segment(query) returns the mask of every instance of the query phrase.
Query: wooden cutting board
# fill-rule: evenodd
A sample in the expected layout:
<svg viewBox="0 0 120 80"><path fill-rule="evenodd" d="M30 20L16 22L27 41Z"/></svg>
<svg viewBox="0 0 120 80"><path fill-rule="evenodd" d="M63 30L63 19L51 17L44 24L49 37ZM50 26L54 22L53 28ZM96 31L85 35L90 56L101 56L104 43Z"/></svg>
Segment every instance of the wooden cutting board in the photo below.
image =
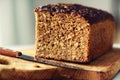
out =
<svg viewBox="0 0 120 80"><path fill-rule="evenodd" d="M86 64L81 64L69 63L72 65L80 67L80 69L70 69L57 67L40 63L37 63L20 59L6 56L0 55L0 80L33 80L108 80L112 79L115 75L120 69L120 49L116 48L115 48L109 52L105 55L95 60L90 63ZM34 56L35 52L34 48L29 49L21 50L23 53L24 54L32 56Z"/></svg>

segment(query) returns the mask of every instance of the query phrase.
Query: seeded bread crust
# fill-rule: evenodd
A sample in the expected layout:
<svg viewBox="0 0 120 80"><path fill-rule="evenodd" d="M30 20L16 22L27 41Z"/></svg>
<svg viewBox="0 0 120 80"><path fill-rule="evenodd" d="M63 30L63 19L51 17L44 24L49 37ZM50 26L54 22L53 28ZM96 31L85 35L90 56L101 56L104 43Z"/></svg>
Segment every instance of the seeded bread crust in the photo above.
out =
<svg viewBox="0 0 120 80"><path fill-rule="evenodd" d="M35 54L36 59L43 58L47 58L51 59L68 61L73 62L81 62L79 63L89 62L94 59L104 54L112 48L114 31L115 27L114 20L111 14L108 13L104 11L95 9L93 8L87 7L77 4L51 4L53 5L48 5L36 8L35 10L36 24L36 39L35 37L36 43L35 41L36 47L36 56Z"/></svg>

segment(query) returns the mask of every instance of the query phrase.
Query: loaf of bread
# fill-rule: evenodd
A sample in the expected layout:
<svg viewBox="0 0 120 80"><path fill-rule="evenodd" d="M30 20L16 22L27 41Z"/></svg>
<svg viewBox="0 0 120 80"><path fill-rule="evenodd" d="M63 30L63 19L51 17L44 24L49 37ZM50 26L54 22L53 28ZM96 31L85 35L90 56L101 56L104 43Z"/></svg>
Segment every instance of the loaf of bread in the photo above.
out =
<svg viewBox="0 0 120 80"><path fill-rule="evenodd" d="M110 14L108 12L93 8L84 6L79 4L68 4L60 3L58 4L51 4L36 8L34 11L36 19L36 36L35 40L36 48L36 53L35 55L36 59L43 58L58 60L68 61L73 62L81 62L79 63L89 62L94 59L104 54L112 48L114 32L115 28L115 22L113 16Z"/></svg>

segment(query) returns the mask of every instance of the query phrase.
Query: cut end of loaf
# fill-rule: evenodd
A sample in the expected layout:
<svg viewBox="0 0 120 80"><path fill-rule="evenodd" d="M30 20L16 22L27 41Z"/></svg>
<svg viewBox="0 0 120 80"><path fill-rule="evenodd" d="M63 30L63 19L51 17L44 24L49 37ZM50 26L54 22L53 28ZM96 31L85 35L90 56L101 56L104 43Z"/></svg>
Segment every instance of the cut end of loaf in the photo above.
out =
<svg viewBox="0 0 120 80"><path fill-rule="evenodd" d="M89 25L83 18L79 16L73 17L73 16L60 13L55 13L51 14L50 12L38 12L40 13L36 13L37 18L36 25L36 47L37 55L40 57L47 58L51 58L59 60L74 61L85 61L85 57L86 58L89 56L87 55L83 55L88 53L88 46L89 30ZM88 60L87 58L86 60Z"/></svg>

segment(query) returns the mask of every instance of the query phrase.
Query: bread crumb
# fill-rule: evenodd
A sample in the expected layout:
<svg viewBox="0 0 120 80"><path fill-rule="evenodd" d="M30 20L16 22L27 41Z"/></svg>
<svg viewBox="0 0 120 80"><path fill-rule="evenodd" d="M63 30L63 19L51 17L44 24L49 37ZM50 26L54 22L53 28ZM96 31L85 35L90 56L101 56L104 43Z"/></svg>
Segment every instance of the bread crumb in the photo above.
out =
<svg viewBox="0 0 120 80"><path fill-rule="evenodd" d="M34 64L34 67L39 68L41 67L37 64Z"/></svg>

